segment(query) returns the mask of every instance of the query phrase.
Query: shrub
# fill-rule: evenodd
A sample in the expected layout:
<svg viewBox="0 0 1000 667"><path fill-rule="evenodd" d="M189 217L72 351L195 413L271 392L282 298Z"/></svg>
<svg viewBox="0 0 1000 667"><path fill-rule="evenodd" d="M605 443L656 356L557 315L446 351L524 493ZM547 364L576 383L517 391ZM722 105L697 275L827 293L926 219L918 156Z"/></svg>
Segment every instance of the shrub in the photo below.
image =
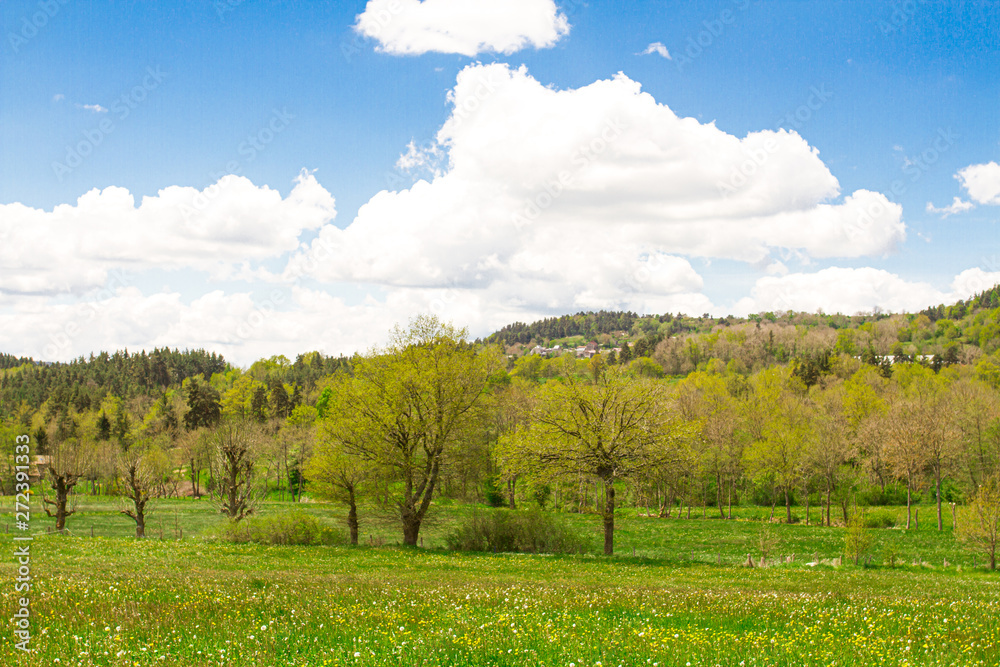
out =
<svg viewBox="0 0 1000 667"><path fill-rule="evenodd" d="M893 528L896 524L896 519L895 515L891 510L885 509L878 509L864 513L864 523L865 527L870 529L885 528Z"/></svg>
<svg viewBox="0 0 1000 667"><path fill-rule="evenodd" d="M860 490L857 495L857 502L862 505L871 506L879 506L902 505L906 504L906 486L898 483L892 483L887 485L883 488L878 486L873 486Z"/></svg>
<svg viewBox="0 0 1000 667"><path fill-rule="evenodd" d="M447 545L450 550L538 553L580 553L587 550L586 541L577 534L563 521L551 514L536 510L508 511L482 512L477 511L461 522L447 537Z"/></svg>
<svg viewBox="0 0 1000 667"><path fill-rule="evenodd" d="M495 508L504 507L506 504L506 499L504 495L493 478L488 478L482 482L483 495L487 504Z"/></svg>
<svg viewBox="0 0 1000 667"><path fill-rule="evenodd" d="M845 539L845 557L856 565L862 564L873 545L873 540L866 524L866 514L863 510L854 512L849 519Z"/></svg>
<svg viewBox="0 0 1000 667"><path fill-rule="evenodd" d="M227 522L219 527L215 535L217 539L234 543L252 543L282 545L330 545L343 544L348 542L342 532L316 517L299 510L292 510L261 517L252 517L239 522Z"/></svg>

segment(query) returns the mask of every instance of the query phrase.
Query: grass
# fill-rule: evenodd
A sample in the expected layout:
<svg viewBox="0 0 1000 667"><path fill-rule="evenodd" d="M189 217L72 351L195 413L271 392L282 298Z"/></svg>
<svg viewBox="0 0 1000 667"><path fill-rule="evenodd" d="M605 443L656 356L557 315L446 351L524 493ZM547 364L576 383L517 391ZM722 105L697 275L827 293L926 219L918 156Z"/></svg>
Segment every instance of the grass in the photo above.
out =
<svg viewBox="0 0 1000 667"><path fill-rule="evenodd" d="M109 499L84 499L69 524L75 536L46 535L44 518L33 518L37 535L32 550L34 655L29 660L15 652L10 631L0 638L0 665L311 665L658 665L996 665L1000 659L1000 576L975 569L949 533L939 534L926 524L919 531L875 530L878 539L895 547L907 561L918 554L935 567L865 568L805 565L813 552L830 559L843 550L843 529L776 524L777 554L797 553L796 562L762 569L739 568L763 524L750 520L757 508L740 508L740 520L647 518L625 510L618 522L618 557L447 553L440 548L449 529L473 508L443 501L436 509L437 519L425 528L425 549L395 548L398 530L388 520L368 521L362 531L391 545L379 548L236 545L203 539L219 519L206 501L164 501L160 513L169 529L173 515L184 528L184 539L129 539L131 527ZM569 514L564 517L599 543L599 517ZM340 517L342 509L321 503L303 503L304 510L325 518ZM0 587L0 605L9 619L16 605L12 582ZM13 582L15 564L12 557L0 559L0 581ZM267 503L264 513L286 509L289 503ZM942 567L944 557L966 568ZM6 554L14 551L9 537L4 537Z"/></svg>
<svg viewBox="0 0 1000 667"><path fill-rule="evenodd" d="M759 557L758 535L763 521L769 517L770 507L735 507L733 521L722 520L710 507L704 519L698 509L692 510L691 520L675 513L668 519L644 516L646 509L623 508L616 515L616 553L634 556L680 562L696 562L741 564L750 552ZM945 512L945 531L938 534L932 505L921 506L920 529L871 529L877 541L872 555L878 563L891 550L901 561L942 566L945 560L954 565L973 566L973 557L955 541L950 512ZM160 500L147 520L147 536L154 539L194 538L205 535L225 521L208 498ZM843 554L844 528L817 526L819 510L812 508L810 526L804 525L804 508L794 508L799 524L770 523L776 538L774 555L794 555L799 564L814 558L831 559ZM134 523L120 513L116 497L77 496L77 513L66 522L71 535L79 537L134 537ZM477 507L446 499L437 501L421 531L424 548L445 549L447 534L471 512L508 511ZM361 509L361 541L370 545L397 545L402 541L397 519L389 510L370 507ZM343 506L322 502L267 501L258 510L264 516L293 507L318 517L341 523L345 514ZM591 538L595 554L603 544L601 519L596 514L564 513L559 515L584 536ZM13 532L13 498L4 498L0 515L0 531ZM54 521L35 510L32 523L35 533L42 533L54 526ZM897 526L905 525L905 507L885 508L897 516ZM783 507L775 515L783 518Z"/></svg>

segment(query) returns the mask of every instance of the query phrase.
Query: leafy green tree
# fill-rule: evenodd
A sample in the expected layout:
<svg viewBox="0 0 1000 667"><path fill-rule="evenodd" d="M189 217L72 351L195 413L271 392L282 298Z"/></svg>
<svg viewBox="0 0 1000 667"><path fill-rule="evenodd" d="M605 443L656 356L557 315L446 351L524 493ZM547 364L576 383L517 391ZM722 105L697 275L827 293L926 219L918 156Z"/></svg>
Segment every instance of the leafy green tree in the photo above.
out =
<svg viewBox="0 0 1000 667"><path fill-rule="evenodd" d="M358 508L359 496L364 485L377 476L376 466L371 461L351 454L347 450L330 422L324 422L320 427L320 431L315 450L304 469L304 473L317 495L333 499L345 503L349 509L346 521L350 535L351 544L357 545L360 526Z"/></svg>
<svg viewBox="0 0 1000 667"><path fill-rule="evenodd" d="M184 383L185 397L188 408L183 418L185 426L188 430L200 428L210 428L215 426L221 418L221 408L219 392L212 386L201 381L196 377L191 377Z"/></svg>
<svg viewBox="0 0 1000 667"><path fill-rule="evenodd" d="M960 537L970 548L983 554L988 558L991 570L996 570L996 561L997 549L1000 544L1000 476L995 475L984 480L983 484L978 488L969 508L969 516L963 523L960 532Z"/></svg>
<svg viewBox="0 0 1000 667"><path fill-rule="evenodd" d="M873 545L874 539L866 523L865 513L860 510L855 510L848 521L845 536L845 557L853 562L855 566L859 565L863 559L867 556Z"/></svg>
<svg viewBox="0 0 1000 667"><path fill-rule="evenodd" d="M493 379L503 373L504 361L494 348L480 352L467 341L467 332L443 323L433 317L418 317L406 331L398 327L394 331L389 346L356 360L353 375L340 381L334 391L336 408L327 412L324 434L329 441L337 443L347 455L356 457L380 470L390 482L402 526L404 545L418 545L419 531L441 479L442 469L482 421L477 413Z"/></svg>
<svg viewBox="0 0 1000 667"><path fill-rule="evenodd" d="M676 415L664 385L630 375L619 366L605 370L596 382L582 382L573 378L544 384L537 395L538 405L530 425L520 429L503 440L501 460L505 466L523 469L534 466L555 475L572 476L584 475L598 479L604 486L603 522L604 526L604 554L613 555L617 481L636 479L656 467L669 465L682 457L694 434L693 428Z"/></svg>

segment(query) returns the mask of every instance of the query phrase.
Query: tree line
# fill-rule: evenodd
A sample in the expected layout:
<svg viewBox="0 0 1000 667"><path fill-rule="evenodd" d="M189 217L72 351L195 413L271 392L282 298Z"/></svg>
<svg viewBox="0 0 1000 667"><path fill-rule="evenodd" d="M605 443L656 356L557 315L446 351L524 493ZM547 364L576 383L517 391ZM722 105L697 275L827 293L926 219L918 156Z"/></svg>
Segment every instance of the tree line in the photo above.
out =
<svg viewBox="0 0 1000 667"><path fill-rule="evenodd" d="M938 529L952 503L973 502L995 483L1000 459L1000 374L995 353L968 355L952 364L933 365L914 358L891 360L845 348L840 333L783 363L741 363L740 348L706 347L693 368L673 376L659 359L678 339L663 338L648 356L575 358L572 354L543 361L542 369L511 358L499 347L469 342L467 333L432 318L417 318L408 329L397 329L388 346L345 360L305 354L292 363L282 356L258 361L245 371L217 361L214 372L175 376L155 391L136 381L120 396L105 385L80 380L146 355L107 355L98 368L67 364L60 383L36 408L24 398L3 420L9 433L31 431L45 479L45 505L62 531L73 511L73 492L110 493L121 498L123 512L142 534L146 511L158 496L208 494L231 521L249 516L267 491L298 500L305 493L344 501L352 539L357 542L366 507L390 508L400 522L403 543L415 544L435 498L444 496L516 506L525 503L567 511L596 512L603 518L606 553L613 553L615 508L627 505L664 518L698 509L731 519L733 505L749 502L771 506L772 517L795 522L799 506L820 505L823 524L847 523L851 504L906 503L910 522L915 501L926 494L935 502ZM779 346L774 319L744 325L762 348ZM38 369L21 366L4 371L5 390L16 392L18 379L35 380ZM82 386L100 400L76 402L68 386ZM13 488L13 469L0 476L5 492ZM858 335L878 336L885 332L874 326Z"/></svg>

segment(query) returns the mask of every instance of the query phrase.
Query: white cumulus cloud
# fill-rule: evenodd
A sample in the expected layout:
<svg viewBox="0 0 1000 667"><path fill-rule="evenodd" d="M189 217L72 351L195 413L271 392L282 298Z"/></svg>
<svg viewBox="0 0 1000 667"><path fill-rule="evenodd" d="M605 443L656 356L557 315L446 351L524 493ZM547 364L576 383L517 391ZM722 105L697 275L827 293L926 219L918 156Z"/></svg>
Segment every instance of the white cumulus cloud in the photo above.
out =
<svg viewBox="0 0 1000 667"><path fill-rule="evenodd" d="M959 171L956 177L972 199L979 204L1000 205L1000 163L992 162L984 164L972 165Z"/></svg>
<svg viewBox="0 0 1000 667"><path fill-rule="evenodd" d="M438 145L447 156L447 169L402 191L382 191L370 199L347 229L325 224L312 246L331 258L309 271L313 277L329 282L354 281L398 287L443 287L487 290L502 303L524 303L538 308L609 307L700 291L701 279L684 257L725 258L760 264L778 247L812 257L852 257L887 254L906 238L901 209L881 194L862 189L838 200L839 184L810 145L794 132L764 130L739 138L691 118L682 118L641 90L640 85L622 74L576 89L558 90L542 85L525 70L499 65L472 65L463 70L449 96L453 111L436 136ZM295 257L288 270L299 271L300 258ZM647 271L652 257L657 270Z"/></svg>
<svg viewBox="0 0 1000 667"><path fill-rule="evenodd" d="M311 175L303 171L287 198L267 186L257 187L246 178L230 175L204 190L179 186L168 187L136 204L134 196L125 188L113 187L87 192L74 204L58 205L49 212L15 203L0 206L0 293L79 293L105 285L112 269L195 269L225 273L242 264L282 256L298 248L300 234L331 222L335 215L334 199Z"/></svg>
<svg viewBox="0 0 1000 667"><path fill-rule="evenodd" d="M358 33L379 42L378 50L395 55L419 55L429 52L450 53L472 56L487 52L509 54L527 48L548 48L569 32L570 27L566 17L551 0L369 0L363 13L357 16L354 28Z"/></svg>
<svg viewBox="0 0 1000 667"><path fill-rule="evenodd" d="M869 267L857 268L832 267L812 273L791 273L781 276L769 276L758 279L749 296L740 300L735 307L735 312L741 315L758 312L789 311L840 313L851 315L860 312L870 312L877 308L887 312L915 312L934 305L967 299L1000 283L1000 272L988 272L978 268L969 269L956 276L948 289L939 289L925 282L907 280L887 271Z"/></svg>

